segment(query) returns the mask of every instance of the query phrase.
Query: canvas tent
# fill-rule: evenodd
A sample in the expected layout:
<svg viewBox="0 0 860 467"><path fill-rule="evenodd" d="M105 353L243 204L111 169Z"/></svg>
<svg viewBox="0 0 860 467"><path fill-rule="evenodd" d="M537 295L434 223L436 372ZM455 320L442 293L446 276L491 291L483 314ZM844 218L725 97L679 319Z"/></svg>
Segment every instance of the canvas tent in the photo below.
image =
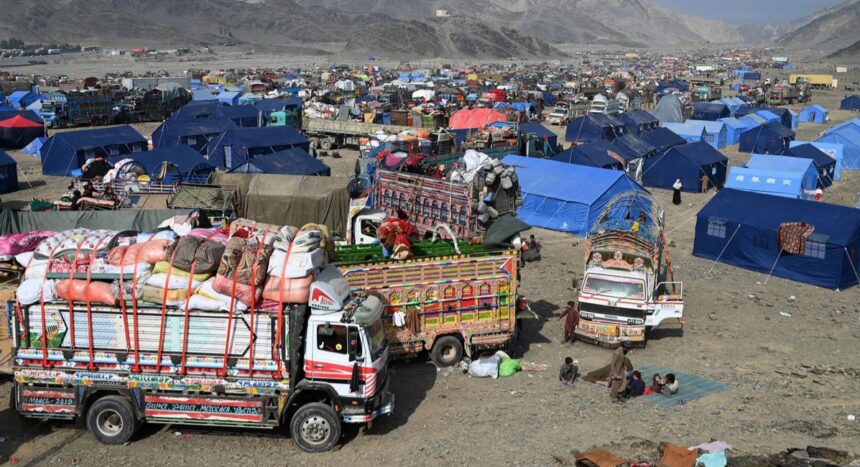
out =
<svg viewBox="0 0 860 467"><path fill-rule="evenodd" d="M261 222L277 225L290 225L299 227L309 223L319 223L327 226L333 235L345 237L348 218L350 200L348 190L350 179L345 177L331 177L253 174L217 173L214 177L214 183L218 185L238 187L242 196L242 216Z"/></svg>
<svg viewBox="0 0 860 467"><path fill-rule="evenodd" d="M705 141L706 133L705 126L700 123L693 123L689 121L681 123L661 122L661 126L670 130L682 138L689 143L701 141Z"/></svg>
<svg viewBox="0 0 860 467"><path fill-rule="evenodd" d="M645 131L659 127L659 121L652 115L646 111L642 110L638 110L636 111L631 111L619 114L615 118L624 125L626 130L625 133L633 133L638 134Z"/></svg>
<svg viewBox="0 0 860 467"><path fill-rule="evenodd" d="M803 144L798 146L790 147L785 156L796 157L812 160L817 171L818 187L823 189L832 185L834 179L835 173L836 160L814 146L810 144Z"/></svg>
<svg viewBox="0 0 860 467"><path fill-rule="evenodd" d="M40 151L45 142L49 138L45 137L39 137L31 141L28 145L21 149L21 152L35 157L41 157Z"/></svg>
<svg viewBox="0 0 860 467"><path fill-rule="evenodd" d="M675 146L686 144L686 140L667 128L660 127L640 133L638 136L645 141L654 146L658 154L663 152L669 148Z"/></svg>
<svg viewBox="0 0 860 467"><path fill-rule="evenodd" d="M661 97L654 110L650 112L654 117L662 123L680 123L684 122L681 101L675 94L668 94Z"/></svg>
<svg viewBox="0 0 860 467"><path fill-rule="evenodd" d="M212 165L218 168L230 169L246 162L256 156L267 154L293 148L299 148L309 151L309 141L295 128L287 126L278 126L276 127L250 128L242 128L227 130L209 141L207 148L208 159Z"/></svg>
<svg viewBox="0 0 860 467"><path fill-rule="evenodd" d="M542 154L546 157L556 153L558 145L558 136L552 131L537 122L521 123L518 130L521 139L521 143L525 148L524 155L533 155L536 153Z"/></svg>
<svg viewBox="0 0 860 467"><path fill-rule="evenodd" d="M843 289L857 284L860 265L857 252L860 247L860 210L818 202L778 197L729 189L725 189L716 194L697 215L693 253L696 256L759 272L832 289Z"/></svg>
<svg viewBox="0 0 860 467"><path fill-rule="evenodd" d="M549 160L510 155L502 159L503 163L516 167L523 198L523 205L519 207L517 217L530 225L561 231L580 236L585 236L606 204L615 194L629 190L645 190L623 172L565 163Z"/></svg>
<svg viewBox="0 0 860 467"><path fill-rule="evenodd" d="M0 112L0 147L18 149L22 148L26 146L35 139L44 136L45 132L44 124L40 117L33 111L16 111L12 112Z"/></svg>
<svg viewBox="0 0 860 467"><path fill-rule="evenodd" d="M290 175L331 176L331 169L325 164L312 156L302 148L292 148L283 151L257 156L233 168L228 172L237 173L256 173Z"/></svg>
<svg viewBox="0 0 860 467"><path fill-rule="evenodd" d="M846 127L837 131L827 133L815 140L815 142L841 145L843 150L842 168L849 170L860 170L860 129L855 129Z"/></svg>
<svg viewBox="0 0 860 467"><path fill-rule="evenodd" d="M783 154L788 148L790 141L794 139L794 133L779 123L772 122L744 131L741 135L739 145L739 151L747 153L772 154Z"/></svg>
<svg viewBox="0 0 860 467"><path fill-rule="evenodd" d="M185 145L190 147L201 154L206 154L207 145L209 141L227 130L238 128L231 120L224 118L214 118L212 119L190 120L168 120L164 122L153 132L151 137L154 148L172 147L179 145Z"/></svg>
<svg viewBox="0 0 860 467"><path fill-rule="evenodd" d="M811 198L818 184L817 180L818 176L812 160L782 156L753 154L745 165L732 167L729 171L725 186L730 188L792 198Z"/></svg>
<svg viewBox="0 0 860 467"><path fill-rule="evenodd" d="M757 114L761 114L765 112L770 113L777 116L782 125L789 129L795 128L794 121L795 119L790 109L781 107L772 107L765 110L756 112Z"/></svg>
<svg viewBox="0 0 860 467"><path fill-rule="evenodd" d="M57 133L50 137L41 148L41 157L42 171L43 175L71 176L73 171L81 168L87 159L99 156L106 159L112 156L137 152L147 150L147 140L129 125L73 131Z"/></svg>
<svg viewBox="0 0 860 467"><path fill-rule="evenodd" d="M12 193L18 190L17 164L15 160L3 151L0 151L0 194Z"/></svg>
<svg viewBox="0 0 860 467"><path fill-rule="evenodd" d="M708 176L708 187L722 187L725 183L727 171L728 158L711 146L703 142L698 142L672 147L663 153L645 160L643 178L645 186L671 189L676 180L680 179L683 186L682 190L689 192L701 192L702 182L702 176Z"/></svg>
<svg viewBox="0 0 860 467"><path fill-rule="evenodd" d="M618 148L608 141L600 140L575 146L552 157L554 161L569 163L606 169L623 170L626 164L626 160L617 152Z"/></svg>
<svg viewBox="0 0 860 467"><path fill-rule="evenodd" d="M738 119L733 117L728 117L718 120L725 124L726 128L726 144L731 145L738 144L740 139L740 134L748 128L748 127L745 123Z"/></svg>
<svg viewBox="0 0 860 467"><path fill-rule="evenodd" d="M847 96L841 100L840 105L840 110L860 110L860 95L853 95L851 96Z"/></svg>
<svg viewBox="0 0 860 467"><path fill-rule="evenodd" d="M828 110L824 107L818 104L814 104L806 107L801 110L799 116L800 122L817 123L822 124L826 122L829 116Z"/></svg>
<svg viewBox="0 0 860 467"><path fill-rule="evenodd" d="M223 106L217 111L220 115L232 121L237 126L241 128L252 128L261 126L261 114L254 105L237 105L235 106Z"/></svg>
<svg viewBox="0 0 860 467"><path fill-rule="evenodd" d="M113 156L107 160L115 165L121 161L129 159L145 173L156 179L163 166L165 166L165 177L159 180L163 183L172 183L178 181L198 181L203 181L214 168L206 159L189 146L183 145L155 148L151 151L137 152L125 155Z"/></svg>
<svg viewBox="0 0 860 467"><path fill-rule="evenodd" d="M617 120L604 114L590 114L578 117L566 126L565 140L569 142L583 143L598 140L613 140L623 134L624 128L622 124Z"/></svg>
<svg viewBox="0 0 860 467"><path fill-rule="evenodd" d="M726 146L727 132L724 122L718 121L694 120L688 120L687 123L694 124L701 124L705 129L704 141L712 146L716 149L721 149Z"/></svg>
<svg viewBox="0 0 860 467"><path fill-rule="evenodd" d="M833 180L837 181L841 179L841 174L843 166L844 152L844 147L842 144L826 143L815 141L801 141L795 140L790 143L790 149L805 144L811 144L825 154L834 159L835 163L834 170L834 176Z"/></svg>
<svg viewBox="0 0 860 467"><path fill-rule="evenodd" d="M730 109L725 104L717 102L693 102L693 111L692 120L698 120L715 121L726 117L730 117L731 115Z"/></svg>

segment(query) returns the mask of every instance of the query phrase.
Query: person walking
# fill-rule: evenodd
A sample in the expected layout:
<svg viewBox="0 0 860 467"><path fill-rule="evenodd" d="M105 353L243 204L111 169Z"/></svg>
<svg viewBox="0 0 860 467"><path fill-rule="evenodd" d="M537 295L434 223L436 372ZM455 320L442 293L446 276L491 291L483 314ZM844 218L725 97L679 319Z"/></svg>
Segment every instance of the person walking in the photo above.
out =
<svg viewBox="0 0 860 467"><path fill-rule="evenodd" d="M610 364L609 383L611 398L613 402L620 402L621 396L625 394L627 385L627 371L633 368L628 368L628 361L626 356L632 348L632 343L629 341L623 341L619 347L613 352Z"/></svg>
<svg viewBox="0 0 860 467"><path fill-rule="evenodd" d="M575 301L568 301L567 306L558 317L558 321L565 317L564 332L564 337L563 344L571 343L575 342L575 330L579 320L579 316Z"/></svg>
<svg viewBox="0 0 860 467"><path fill-rule="evenodd" d="M673 185L673 196L672 201L674 205L681 205L681 189L684 187L680 179L676 179Z"/></svg>

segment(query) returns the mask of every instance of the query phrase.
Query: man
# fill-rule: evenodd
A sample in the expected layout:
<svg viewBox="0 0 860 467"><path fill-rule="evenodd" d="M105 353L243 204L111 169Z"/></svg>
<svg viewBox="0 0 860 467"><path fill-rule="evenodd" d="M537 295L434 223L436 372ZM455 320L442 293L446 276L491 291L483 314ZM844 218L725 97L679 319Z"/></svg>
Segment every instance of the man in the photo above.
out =
<svg viewBox="0 0 860 467"><path fill-rule="evenodd" d="M623 341L621 345L613 352L610 365L609 382L609 386L611 394L611 398L613 402L619 402L621 397L626 392L627 382L628 360L626 356L632 348L632 343L629 341Z"/></svg>
<svg viewBox="0 0 860 467"><path fill-rule="evenodd" d="M558 317L558 321L566 317L564 328L564 337L563 344L567 344L569 342L572 344L575 340L575 332L574 332L579 321L579 316L575 301L568 301L567 306Z"/></svg>

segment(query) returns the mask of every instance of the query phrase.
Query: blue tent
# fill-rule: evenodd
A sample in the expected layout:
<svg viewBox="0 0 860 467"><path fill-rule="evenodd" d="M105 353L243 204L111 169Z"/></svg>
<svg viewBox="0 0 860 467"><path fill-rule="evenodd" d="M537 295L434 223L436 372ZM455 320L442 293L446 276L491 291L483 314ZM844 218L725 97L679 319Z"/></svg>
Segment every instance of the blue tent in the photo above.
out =
<svg viewBox="0 0 860 467"><path fill-rule="evenodd" d="M157 148L150 151L137 152L130 154L109 157L108 161L115 164L122 160L130 159L148 175L154 176L161 170L162 164L167 163L173 168L167 171L167 176L161 180L165 184L180 181L198 180L212 172L214 168L206 159L189 146L183 145L178 146Z"/></svg>
<svg viewBox="0 0 860 467"><path fill-rule="evenodd" d="M759 272L832 289L843 289L859 283L857 273L860 269L857 252L860 241L860 210L818 202L785 198L727 189L716 194L697 215L693 255ZM784 224L803 222L815 229L802 239L803 251L789 252L780 243L780 229Z"/></svg>
<svg viewBox="0 0 860 467"><path fill-rule="evenodd" d="M709 187L722 187L725 183L727 168L728 158L711 146L703 142L695 142L670 148L662 154L644 160L643 181L645 186L671 189L675 181L680 179L683 186L682 190L696 193L701 192L702 177L706 175L709 180Z"/></svg>
<svg viewBox="0 0 860 467"><path fill-rule="evenodd" d="M43 145L48 138L46 137L39 137L31 141L26 147L22 148L21 152L35 157L41 157L40 150Z"/></svg>
<svg viewBox="0 0 860 467"><path fill-rule="evenodd" d="M277 112L285 110L285 108L294 108L301 109L303 104L303 99L296 97L292 97L290 98L285 98L263 99L255 104L256 109L262 114L263 118L267 120L273 112Z"/></svg>
<svg viewBox="0 0 860 467"><path fill-rule="evenodd" d="M642 110L636 110L638 111L633 111L622 113L615 117L620 122L626 127L626 133L633 133L638 134L645 131L659 127L659 121L652 115L646 111Z"/></svg>
<svg viewBox="0 0 860 467"><path fill-rule="evenodd" d="M230 169L246 162L256 156L277 152L293 148L301 148L308 152L310 143L299 131L292 127L286 126L278 126L276 127L250 128L243 128L228 130L209 141L208 148L209 161L214 167Z"/></svg>
<svg viewBox="0 0 860 467"><path fill-rule="evenodd" d="M638 136L656 148L657 153L661 153L670 148L671 147L686 144L686 140L667 128L660 127L640 133Z"/></svg>
<svg viewBox="0 0 860 467"><path fill-rule="evenodd" d="M825 130L825 133L829 133L840 130L844 128L849 128L860 129L860 118L856 118L854 119L848 120L838 124L833 125Z"/></svg>
<svg viewBox="0 0 860 467"><path fill-rule="evenodd" d="M798 157L812 160L817 171L818 187L823 189L832 185L834 179L835 173L836 160L811 144L803 144L789 148L785 155L791 157Z"/></svg>
<svg viewBox="0 0 860 467"><path fill-rule="evenodd" d="M218 96L214 94L207 88L203 88L201 89L194 89L192 92L192 101L218 101Z"/></svg>
<svg viewBox="0 0 860 467"><path fill-rule="evenodd" d="M541 124L536 122L529 123L526 123L519 125L519 131L520 135L528 134L537 136L544 141L546 147L544 151L545 153L554 154L558 145L558 136L552 131L548 129Z"/></svg>
<svg viewBox="0 0 860 467"><path fill-rule="evenodd" d="M241 97L241 93L237 91L222 91L217 97L218 102L221 104L231 106L238 106Z"/></svg>
<svg viewBox="0 0 860 467"><path fill-rule="evenodd" d="M811 198L818 184L817 180L818 175L812 160L782 156L753 154L748 162L743 166L732 167L729 172L725 186L729 188L787 197L798 198Z"/></svg>
<svg viewBox="0 0 860 467"><path fill-rule="evenodd" d="M767 123L767 120L755 114L748 114L737 119L746 126L746 129L750 129L758 127ZM740 132L743 133L743 131Z"/></svg>
<svg viewBox="0 0 860 467"><path fill-rule="evenodd" d="M210 119L190 120L168 120L162 123L152 134L153 148L159 148L186 145L192 148L201 155L206 153L208 142L225 131L238 128L231 120L224 118L214 118Z"/></svg>
<svg viewBox="0 0 860 467"><path fill-rule="evenodd" d="M679 97L673 94L667 94L661 97L656 106L650 113L662 123L683 123L684 119L683 114L682 105Z"/></svg>
<svg viewBox="0 0 860 467"><path fill-rule="evenodd" d="M748 153L773 154L783 154L788 148L789 142L794 139L794 132L793 132L779 123L773 122L768 123L745 131L741 134L738 151Z"/></svg>
<svg viewBox="0 0 860 467"><path fill-rule="evenodd" d="M800 122L817 123L823 124L827 121L829 113L825 107L817 104L813 104L803 108L800 112Z"/></svg>
<svg viewBox="0 0 860 467"><path fill-rule="evenodd" d="M626 160L618 153L618 149L614 144L607 141L600 140L575 146L552 157L554 161L569 163L588 166L607 169L623 170L626 164Z"/></svg>
<svg viewBox="0 0 860 467"><path fill-rule="evenodd" d="M722 103L716 102L693 102L693 111L692 120L699 120L714 121L731 116L731 112L728 106Z"/></svg>
<svg viewBox="0 0 860 467"><path fill-rule="evenodd" d="M3 151L0 151L0 194L12 193L18 190L17 162L11 157Z"/></svg>
<svg viewBox="0 0 860 467"><path fill-rule="evenodd" d="M6 98L10 106L16 109L23 109L30 105L39 100L39 96L31 91L18 90L13 92Z"/></svg>
<svg viewBox="0 0 860 467"><path fill-rule="evenodd" d="M681 123L661 122L661 126L670 130L682 138L689 143L701 141L705 140L706 133L704 125L700 123L696 124L686 121L688 122Z"/></svg>
<svg viewBox="0 0 860 467"><path fill-rule="evenodd" d="M259 127L260 113L254 106L224 106L212 101L192 101L182 107L174 113L170 120L178 121L214 119L231 119L237 127Z"/></svg>
<svg viewBox="0 0 860 467"><path fill-rule="evenodd" d="M331 169L325 164L312 156L302 148L291 148L283 151L257 156L250 160L233 168L228 172L237 173L257 173L291 175L312 175L327 176L331 175Z"/></svg>
<svg viewBox="0 0 860 467"><path fill-rule="evenodd" d="M42 173L46 175L71 176L73 171L81 168L87 159L98 156L106 158L116 155L127 154L146 150L148 140L130 126L123 125L112 127L63 132L57 133L50 137L41 148Z"/></svg>
<svg viewBox="0 0 860 467"><path fill-rule="evenodd" d="M261 126L260 111L255 107L251 105L237 105L235 106L222 106L218 111L220 115L233 121L239 128L249 128Z"/></svg>
<svg viewBox="0 0 860 467"><path fill-rule="evenodd" d="M790 109L786 108L778 107L772 107L764 111L757 111L756 113L768 112L777 116L779 120L786 128L790 129L794 128L794 118Z"/></svg>
<svg viewBox="0 0 860 467"><path fill-rule="evenodd" d="M849 170L860 170L860 129L852 126L847 126L835 131L831 131L820 137L815 142L835 144L839 144L843 146L843 155L842 168Z"/></svg>
<svg viewBox="0 0 860 467"><path fill-rule="evenodd" d="M842 144L824 143L816 141L800 141L797 140L790 142L790 150L795 147L807 144L810 144L829 157L833 159L835 163L833 180L837 181L841 179L841 173L843 165L844 151L844 147Z"/></svg>
<svg viewBox="0 0 860 467"><path fill-rule="evenodd" d="M840 103L840 110L860 110L860 95L853 95L851 96L846 96Z"/></svg>
<svg viewBox="0 0 860 467"><path fill-rule="evenodd" d="M692 120L693 119L687 121L687 123L700 124L705 127L705 134L704 141L711 145L716 149L721 149L725 147L727 143L727 130L725 124L720 121Z"/></svg>
<svg viewBox="0 0 860 467"><path fill-rule="evenodd" d="M518 218L531 225L556 230L582 236L586 235L606 204L615 194L629 190L646 191L622 171L602 169L542 159L508 155L501 162L515 167L518 175L524 204L518 208Z"/></svg>
<svg viewBox="0 0 860 467"><path fill-rule="evenodd" d="M176 111L170 119L173 120L194 120L216 118L222 117L220 110L222 107L215 101L191 101Z"/></svg>
<svg viewBox="0 0 860 467"><path fill-rule="evenodd" d="M729 117L718 120L725 124L726 128L726 144L731 145L738 144L740 140L740 134L744 131L749 128L745 122L733 117Z"/></svg>
<svg viewBox="0 0 860 467"><path fill-rule="evenodd" d="M647 158L655 155L657 151L655 147L646 141L631 133L632 134L625 134L614 141L613 144L619 148L619 152L624 158L629 160L641 158Z"/></svg>
<svg viewBox="0 0 860 467"><path fill-rule="evenodd" d="M550 92L544 90L543 95L543 101L544 105L548 107L556 105L558 99L555 95Z"/></svg>
<svg viewBox="0 0 860 467"><path fill-rule="evenodd" d="M761 118L766 122L776 122L781 123L781 120L779 116L773 112L769 110L756 110L753 114Z"/></svg>
<svg viewBox="0 0 860 467"><path fill-rule="evenodd" d="M566 142L574 142L583 143L598 140L612 140L623 134L623 126L620 122L613 118L604 114L591 114L579 117L567 125L565 136Z"/></svg>
<svg viewBox="0 0 860 467"><path fill-rule="evenodd" d="M725 98L717 100L711 101L715 103L720 103L726 105L733 116L736 110L746 103L744 101L735 97L730 98Z"/></svg>

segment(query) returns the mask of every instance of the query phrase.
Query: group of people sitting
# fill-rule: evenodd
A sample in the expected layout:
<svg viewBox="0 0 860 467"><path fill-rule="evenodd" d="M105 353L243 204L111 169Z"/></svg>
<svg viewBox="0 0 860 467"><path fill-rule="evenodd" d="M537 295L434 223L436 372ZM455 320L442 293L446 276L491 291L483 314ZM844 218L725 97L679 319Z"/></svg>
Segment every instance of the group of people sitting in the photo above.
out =
<svg viewBox="0 0 860 467"><path fill-rule="evenodd" d="M668 373L662 377L659 373L652 375L652 384L647 387L640 372L635 370L628 373L628 382L625 394L625 397L629 398L657 394L672 395L678 392L679 384L673 373Z"/></svg>

